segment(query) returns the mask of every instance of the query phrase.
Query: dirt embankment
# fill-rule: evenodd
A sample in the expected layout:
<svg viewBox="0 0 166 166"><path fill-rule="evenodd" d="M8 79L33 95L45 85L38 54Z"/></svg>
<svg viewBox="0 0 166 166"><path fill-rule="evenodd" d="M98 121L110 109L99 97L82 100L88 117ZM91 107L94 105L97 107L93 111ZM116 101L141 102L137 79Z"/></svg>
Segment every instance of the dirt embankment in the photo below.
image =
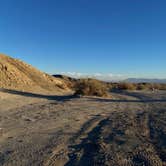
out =
<svg viewBox="0 0 166 166"><path fill-rule="evenodd" d="M0 88L14 89L27 91L34 91L38 92L46 90L50 90L54 91L61 92L68 90L68 88L64 81L57 78L51 76L36 69L30 65L27 64L19 60L0 54Z"/></svg>

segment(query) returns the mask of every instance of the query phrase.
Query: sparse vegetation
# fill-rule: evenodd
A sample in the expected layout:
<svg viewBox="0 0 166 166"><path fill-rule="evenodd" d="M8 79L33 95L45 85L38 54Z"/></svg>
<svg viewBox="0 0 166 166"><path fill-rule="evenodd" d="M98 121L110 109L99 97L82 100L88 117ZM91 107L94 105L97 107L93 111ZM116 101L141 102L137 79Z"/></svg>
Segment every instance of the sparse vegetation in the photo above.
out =
<svg viewBox="0 0 166 166"><path fill-rule="evenodd" d="M123 82L125 83L119 83L118 85L118 89L121 90L136 90L137 88L136 84L131 83L127 83Z"/></svg>
<svg viewBox="0 0 166 166"><path fill-rule="evenodd" d="M55 77L60 79L65 82L65 83L68 87L74 91L83 95L86 94L90 93L90 90L89 91L88 87L95 86L97 86L92 88L91 89L94 89L95 91L96 87L99 87L99 88L97 88L99 91L104 87L104 91L106 92L114 90L150 90L166 90L166 84L162 83L138 83L120 82L115 82L117 83L110 82L106 82L94 79L77 79L62 75L54 75ZM82 91L81 89L82 87ZM93 93L92 94L93 96Z"/></svg>
<svg viewBox="0 0 166 166"><path fill-rule="evenodd" d="M107 85L108 89L113 90L166 90L166 84L154 83L131 83L123 82L121 83L107 83Z"/></svg>
<svg viewBox="0 0 166 166"><path fill-rule="evenodd" d="M107 96L107 89L105 85L101 82L97 80L93 79L81 79L81 80L77 82L76 86L76 90L75 95L79 95L94 96L98 96L102 97L103 96Z"/></svg>

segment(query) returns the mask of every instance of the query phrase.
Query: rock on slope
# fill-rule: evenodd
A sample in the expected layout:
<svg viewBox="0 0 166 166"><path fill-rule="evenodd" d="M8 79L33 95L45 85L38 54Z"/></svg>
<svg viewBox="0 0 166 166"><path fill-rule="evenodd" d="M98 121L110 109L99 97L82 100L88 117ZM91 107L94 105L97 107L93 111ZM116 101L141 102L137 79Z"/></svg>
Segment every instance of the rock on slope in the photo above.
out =
<svg viewBox="0 0 166 166"><path fill-rule="evenodd" d="M0 88L14 89L21 90L31 90L29 91L36 90L53 90L57 91L66 90L68 89L66 84L61 80L57 78L55 78L51 76L36 69L30 65L27 64L21 61L2 54L0 54Z"/></svg>

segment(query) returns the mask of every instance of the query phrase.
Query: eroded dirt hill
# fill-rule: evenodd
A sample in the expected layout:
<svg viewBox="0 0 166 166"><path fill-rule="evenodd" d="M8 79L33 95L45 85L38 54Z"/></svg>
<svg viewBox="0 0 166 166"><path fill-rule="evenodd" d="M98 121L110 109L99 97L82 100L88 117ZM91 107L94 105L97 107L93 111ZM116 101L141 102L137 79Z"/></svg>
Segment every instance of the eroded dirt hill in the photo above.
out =
<svg viewBox="0 0 166 166"><path fill-rule="evenodd" d="M55 78L51 76L36 69L30 65L27 64L17 59L14 59L8 56L1 54L0 55L0 88L14 89L21 90L53 90L57 91L66 90L68 89L67 86L64 81L57 78Z"/></svg>

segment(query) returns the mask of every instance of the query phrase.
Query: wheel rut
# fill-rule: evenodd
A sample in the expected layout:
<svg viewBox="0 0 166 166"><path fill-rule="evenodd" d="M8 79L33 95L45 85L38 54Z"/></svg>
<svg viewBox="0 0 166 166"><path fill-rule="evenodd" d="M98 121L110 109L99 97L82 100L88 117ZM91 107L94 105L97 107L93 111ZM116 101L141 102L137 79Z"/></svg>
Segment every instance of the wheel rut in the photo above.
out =
<svg viewBox="0 0 166 166"><path fill-rule="evenodd" d="M53 151L53 155L45 162L44 166L57 166L55 165L61 166L62 164L62 166L66 165L66 166L70 165L70 163L71 161L73 166L73 156L78 156L79 154L78 146L80 146L89 136L89 135L98 125L105 117L98 115L96 115L96 116L85 122L77 133L75 133L69 140L65 142L67 143L62 144L55 148L55 151Z"/></svg>

